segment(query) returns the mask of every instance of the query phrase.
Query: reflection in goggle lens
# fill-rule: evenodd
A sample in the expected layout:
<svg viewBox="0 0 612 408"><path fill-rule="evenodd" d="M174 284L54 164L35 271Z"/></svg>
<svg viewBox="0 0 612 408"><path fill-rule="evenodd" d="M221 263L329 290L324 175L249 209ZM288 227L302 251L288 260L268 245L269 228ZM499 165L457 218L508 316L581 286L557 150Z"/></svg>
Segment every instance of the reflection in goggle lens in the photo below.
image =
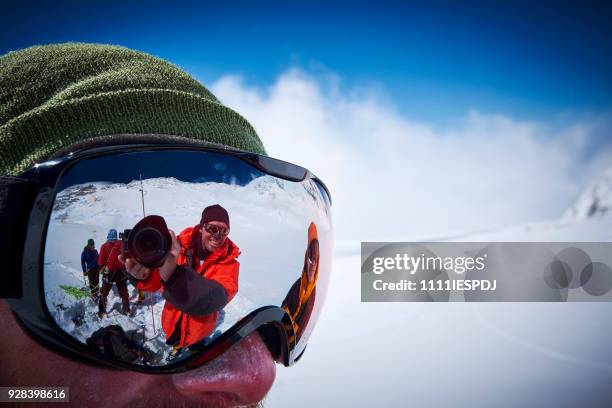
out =
<svg viewBox="0 0 612 408"><path fill-rule="evenodd" d="M270 305L281 307L291 316L290 345L297 354L303 349L318 317L327 289L331 264L332 229L329 200L324 189L313 180L290 181L265 174L238 158L209 152L155 151L106 156L79 162L64 175L58 188L47 234L44 279L47 307L57 323L66 333L109 358L138 365L163 366L188 357L212 342L254 310ZM176 258L169 259L172 240L169 229L176 234L180 250ZM219 225L201 222L205 208L208 222L220 221L232 226L231 231ZM121 261L129 258L134 261L129 268ZM174 261L180 268L164 268ZM87 245L89 238L102 246ZM174 271L169 275L162 275L166 269ZM118 238L112 230L123 231Z"/></svg>

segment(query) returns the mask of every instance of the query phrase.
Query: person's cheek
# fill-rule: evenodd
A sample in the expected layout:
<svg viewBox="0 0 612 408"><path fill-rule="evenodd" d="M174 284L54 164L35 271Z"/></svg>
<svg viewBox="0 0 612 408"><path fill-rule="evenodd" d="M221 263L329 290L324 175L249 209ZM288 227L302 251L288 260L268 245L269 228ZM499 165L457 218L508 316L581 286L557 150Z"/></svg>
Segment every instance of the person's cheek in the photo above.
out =
<svg viewBox="0 0 612 408"><path fill-rule="evenodd" d="M150 389L150 385L156 378L131 371L123 371L89 365L65 357L46 348L29 337L20 326L4 301L0 301L0 319L3 323L4 329L0 336L0 382L3 386L60 387L69 387L69 397L72 406L109 406L120 407L128 403L136 390L143 390Z"/></svg>

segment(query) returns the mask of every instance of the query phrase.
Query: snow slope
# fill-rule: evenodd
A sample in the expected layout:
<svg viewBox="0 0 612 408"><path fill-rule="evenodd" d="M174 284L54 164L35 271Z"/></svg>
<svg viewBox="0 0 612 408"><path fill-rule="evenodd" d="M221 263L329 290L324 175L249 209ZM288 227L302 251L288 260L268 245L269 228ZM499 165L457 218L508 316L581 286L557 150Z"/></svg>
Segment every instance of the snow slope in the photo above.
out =
<svg viewBox="0 0 612 408"><path fill-rule="evenodd" d="M346 243L340 255L334 257L333 273L326 305L304 356L294 367L277 369L277 380L266 401L266 407L350 406L355 407L423 407L539 407L612 406L612 303L360 303L360 267L359 242L354 242L351 251ZM458 241L612 241L612 215L606 210L612 203L611 170L600 181L591 185L562 219L515 226L457 237Z"/></svg>

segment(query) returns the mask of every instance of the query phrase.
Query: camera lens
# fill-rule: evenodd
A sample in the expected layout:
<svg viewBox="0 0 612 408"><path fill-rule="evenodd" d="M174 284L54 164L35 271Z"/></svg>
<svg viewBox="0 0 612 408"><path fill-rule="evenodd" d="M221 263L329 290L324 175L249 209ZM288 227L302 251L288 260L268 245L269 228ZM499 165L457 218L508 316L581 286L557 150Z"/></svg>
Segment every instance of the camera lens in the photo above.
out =
<svg viewBox="0 0 612 408"><path fill-rule="evenodd" d="M161 266L171 246L171 239L165 222L162 217L156 216L148 216L139 222L130 232L128 240L128 248L129 252L133 258L146 267L153 268Z"/></svg>
<svg viewBox="0 0 612 408"><path fill-rule="evenodd" d="M140 259L146 263L152 262L165 255L166 241L161 232L153 228L144 228L136 233L134 237L134 256Z"/></svg>

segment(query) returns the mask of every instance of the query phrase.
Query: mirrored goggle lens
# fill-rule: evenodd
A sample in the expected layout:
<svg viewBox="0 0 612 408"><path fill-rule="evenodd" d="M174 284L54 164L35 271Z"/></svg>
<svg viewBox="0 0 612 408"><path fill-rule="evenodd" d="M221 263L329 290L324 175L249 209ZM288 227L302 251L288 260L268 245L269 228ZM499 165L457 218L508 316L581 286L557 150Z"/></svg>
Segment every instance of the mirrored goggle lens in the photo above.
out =
<svg viewBox="0 0 612 408"><path fill-rule="evenodd" d="M216 153L187 151L149 151L112 155L81 161L69 169L60 181L50 219L45 246L44 284L47 307L59 327L69 335L108 358L137 365L166 366L200 352L253 311L266 306L282 307L291 318L285 325L293 357L301 353L318 317L328 287L331 264L332 230L329 200L325 189L314 180L292 181L266 174L239 158ZM155 269L166 262L170 250L169 231L176 233L180 249L177 262L191 268L174 270L174 276L165 283ZM140 281L127 271L123 260L129 258L154 271L148 279ZM225 296L208 298L206 287L193 281L194 276L223 287ZM228 235L204 233L200 222L207 207L207 218L218 230L230 231ZM120 231L118 239L108 239L110 229ZM94 248L86 247L90 238L97 244Z"/></svg>
<svg viewBox="0 0 612 408"><path fill-rule="evenodd" d="M219 238L228 234L228 232L226 228L213 225L205 224L204 226L204 230L209 234L219 237Z"/></svg>

